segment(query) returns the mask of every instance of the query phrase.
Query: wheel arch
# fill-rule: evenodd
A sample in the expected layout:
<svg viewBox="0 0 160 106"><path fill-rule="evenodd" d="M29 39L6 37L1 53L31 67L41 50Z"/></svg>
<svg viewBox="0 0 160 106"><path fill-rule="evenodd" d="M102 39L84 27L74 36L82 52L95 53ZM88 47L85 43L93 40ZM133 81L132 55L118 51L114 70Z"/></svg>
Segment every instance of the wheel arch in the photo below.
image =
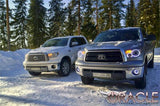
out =
<svg viewBox="0 0 160 106"><path fill-rule="evenodd" d="M65 59L67 59L70 63L71 65L71 60L69 56L64 56L61 60L61 61Z"/></svg>

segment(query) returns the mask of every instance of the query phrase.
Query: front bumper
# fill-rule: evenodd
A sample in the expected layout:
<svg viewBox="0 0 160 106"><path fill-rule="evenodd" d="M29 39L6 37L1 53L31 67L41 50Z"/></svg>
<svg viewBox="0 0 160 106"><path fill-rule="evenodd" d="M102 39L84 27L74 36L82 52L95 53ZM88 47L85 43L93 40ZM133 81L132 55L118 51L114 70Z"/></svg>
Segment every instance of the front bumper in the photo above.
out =
<svg viewBox="0 0 160 106"><path fill-rule="evenodd" d="M143 77L144 69L144 62L140 60L134 61L125 62L121 63L106 63L100 62L102 63L98 62L85 62L82 60L78 60L78 62L77 60L75 64L76 66L76 70L77 74L82 75L80 76L92 77L99 78L114 79L118 80L125 79L135 79ZM132 71L134 70L139 70L139 74L138 75L134 75Z"/></svg>
<svg viewBox="0 0 160 106"><path fill-rule="evenodd" d="M35 72L49 72L56 71L60 70L60 64L59 63L55 63L47 61L41 62L28 62L24 61L23 64L25 70Z"/></svg>

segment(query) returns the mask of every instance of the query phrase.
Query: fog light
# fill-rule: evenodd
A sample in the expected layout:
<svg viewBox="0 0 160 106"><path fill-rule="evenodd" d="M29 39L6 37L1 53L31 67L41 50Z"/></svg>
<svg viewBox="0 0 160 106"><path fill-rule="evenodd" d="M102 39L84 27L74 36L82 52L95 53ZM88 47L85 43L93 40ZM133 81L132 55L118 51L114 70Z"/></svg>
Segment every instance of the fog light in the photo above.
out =
<svg viewBox="0 0 160 106"><path fill-rule="evenodd" d="M54 65L52 65L51 68L55 69L57 67Z"/></svg>
<svg viewBox="0 0 160 106"><path fill-rule="evenodd" d="M76 66L76 71L79 72L80 72L80 69L77 67Z"/></svg>
<svg viewBox="0 0 160 106"><path fill-rule="evenodd" d="M135 70L132 71L132 74L137 75L141 72L140 71L135 69Z"/></svg>

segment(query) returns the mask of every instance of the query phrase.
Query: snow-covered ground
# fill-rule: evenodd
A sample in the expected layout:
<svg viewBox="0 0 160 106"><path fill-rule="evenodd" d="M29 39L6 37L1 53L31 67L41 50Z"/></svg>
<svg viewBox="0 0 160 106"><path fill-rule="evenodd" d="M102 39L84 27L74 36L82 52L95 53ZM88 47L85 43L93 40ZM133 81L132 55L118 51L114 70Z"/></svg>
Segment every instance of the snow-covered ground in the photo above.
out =
<svg viewBox="0 0 160 106"><path fill-rule="evenodd" d="M60 77L55 73L44 73L40 76L36 77L33 77L28 74L28 72L23 69L22 63L24 59L24 56L29 50L24 49L13 52L8 52L0 51L0 106L14 106L12 105L25 106L31 105L38 106L43 106L48 105L52 106L56 105L61 106L87 106L85 105L92 106L103 106L112 105L108 103L107 103L106 99L98 92L101 91L124 91L131 92L135 94L141 91L143 92L147 92L151 93L152 91L156 91L160 93L160 79L159 81L160 75L160 48L156 48L158 49L155 49L155 68L153 69L149 69L148 67L147 83L147 87L143 90L136 89L133 82L131 81L125 82L127 81L114 81L116 82L111 81L97 80L91 85L83 85L80 80L80 77L74 72L73 72L67 77ZM149 105L160 106L160 102L159 104L146 104ZM128 104L114 104L118 106L120 105L124 105L128 106ZM135 104L138 105L147 105L145 104ZM160 100L160 96L158 99Z"/></svg>

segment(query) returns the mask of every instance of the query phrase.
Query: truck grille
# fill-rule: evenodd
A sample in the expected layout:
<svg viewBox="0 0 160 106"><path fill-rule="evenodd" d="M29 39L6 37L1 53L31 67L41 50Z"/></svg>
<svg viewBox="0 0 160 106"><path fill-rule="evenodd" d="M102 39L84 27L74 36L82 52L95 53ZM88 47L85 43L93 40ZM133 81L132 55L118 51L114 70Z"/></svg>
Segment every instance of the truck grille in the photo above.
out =
<svg viewBox="0 0 160 106"><path fill-rule="evenodd" d="M123 62L122 54L121 54L120 50L105 50L103 51L89 51L86 55L85 61L88 62Z"/></svg>
<svg viewBox="0 0 160 106"><path fill-rule="evenodd" d="M31 62L38 61L48 61L47 55L40 53L42 54L29 54L28 59L28 61L33 61Z"/></svg>

